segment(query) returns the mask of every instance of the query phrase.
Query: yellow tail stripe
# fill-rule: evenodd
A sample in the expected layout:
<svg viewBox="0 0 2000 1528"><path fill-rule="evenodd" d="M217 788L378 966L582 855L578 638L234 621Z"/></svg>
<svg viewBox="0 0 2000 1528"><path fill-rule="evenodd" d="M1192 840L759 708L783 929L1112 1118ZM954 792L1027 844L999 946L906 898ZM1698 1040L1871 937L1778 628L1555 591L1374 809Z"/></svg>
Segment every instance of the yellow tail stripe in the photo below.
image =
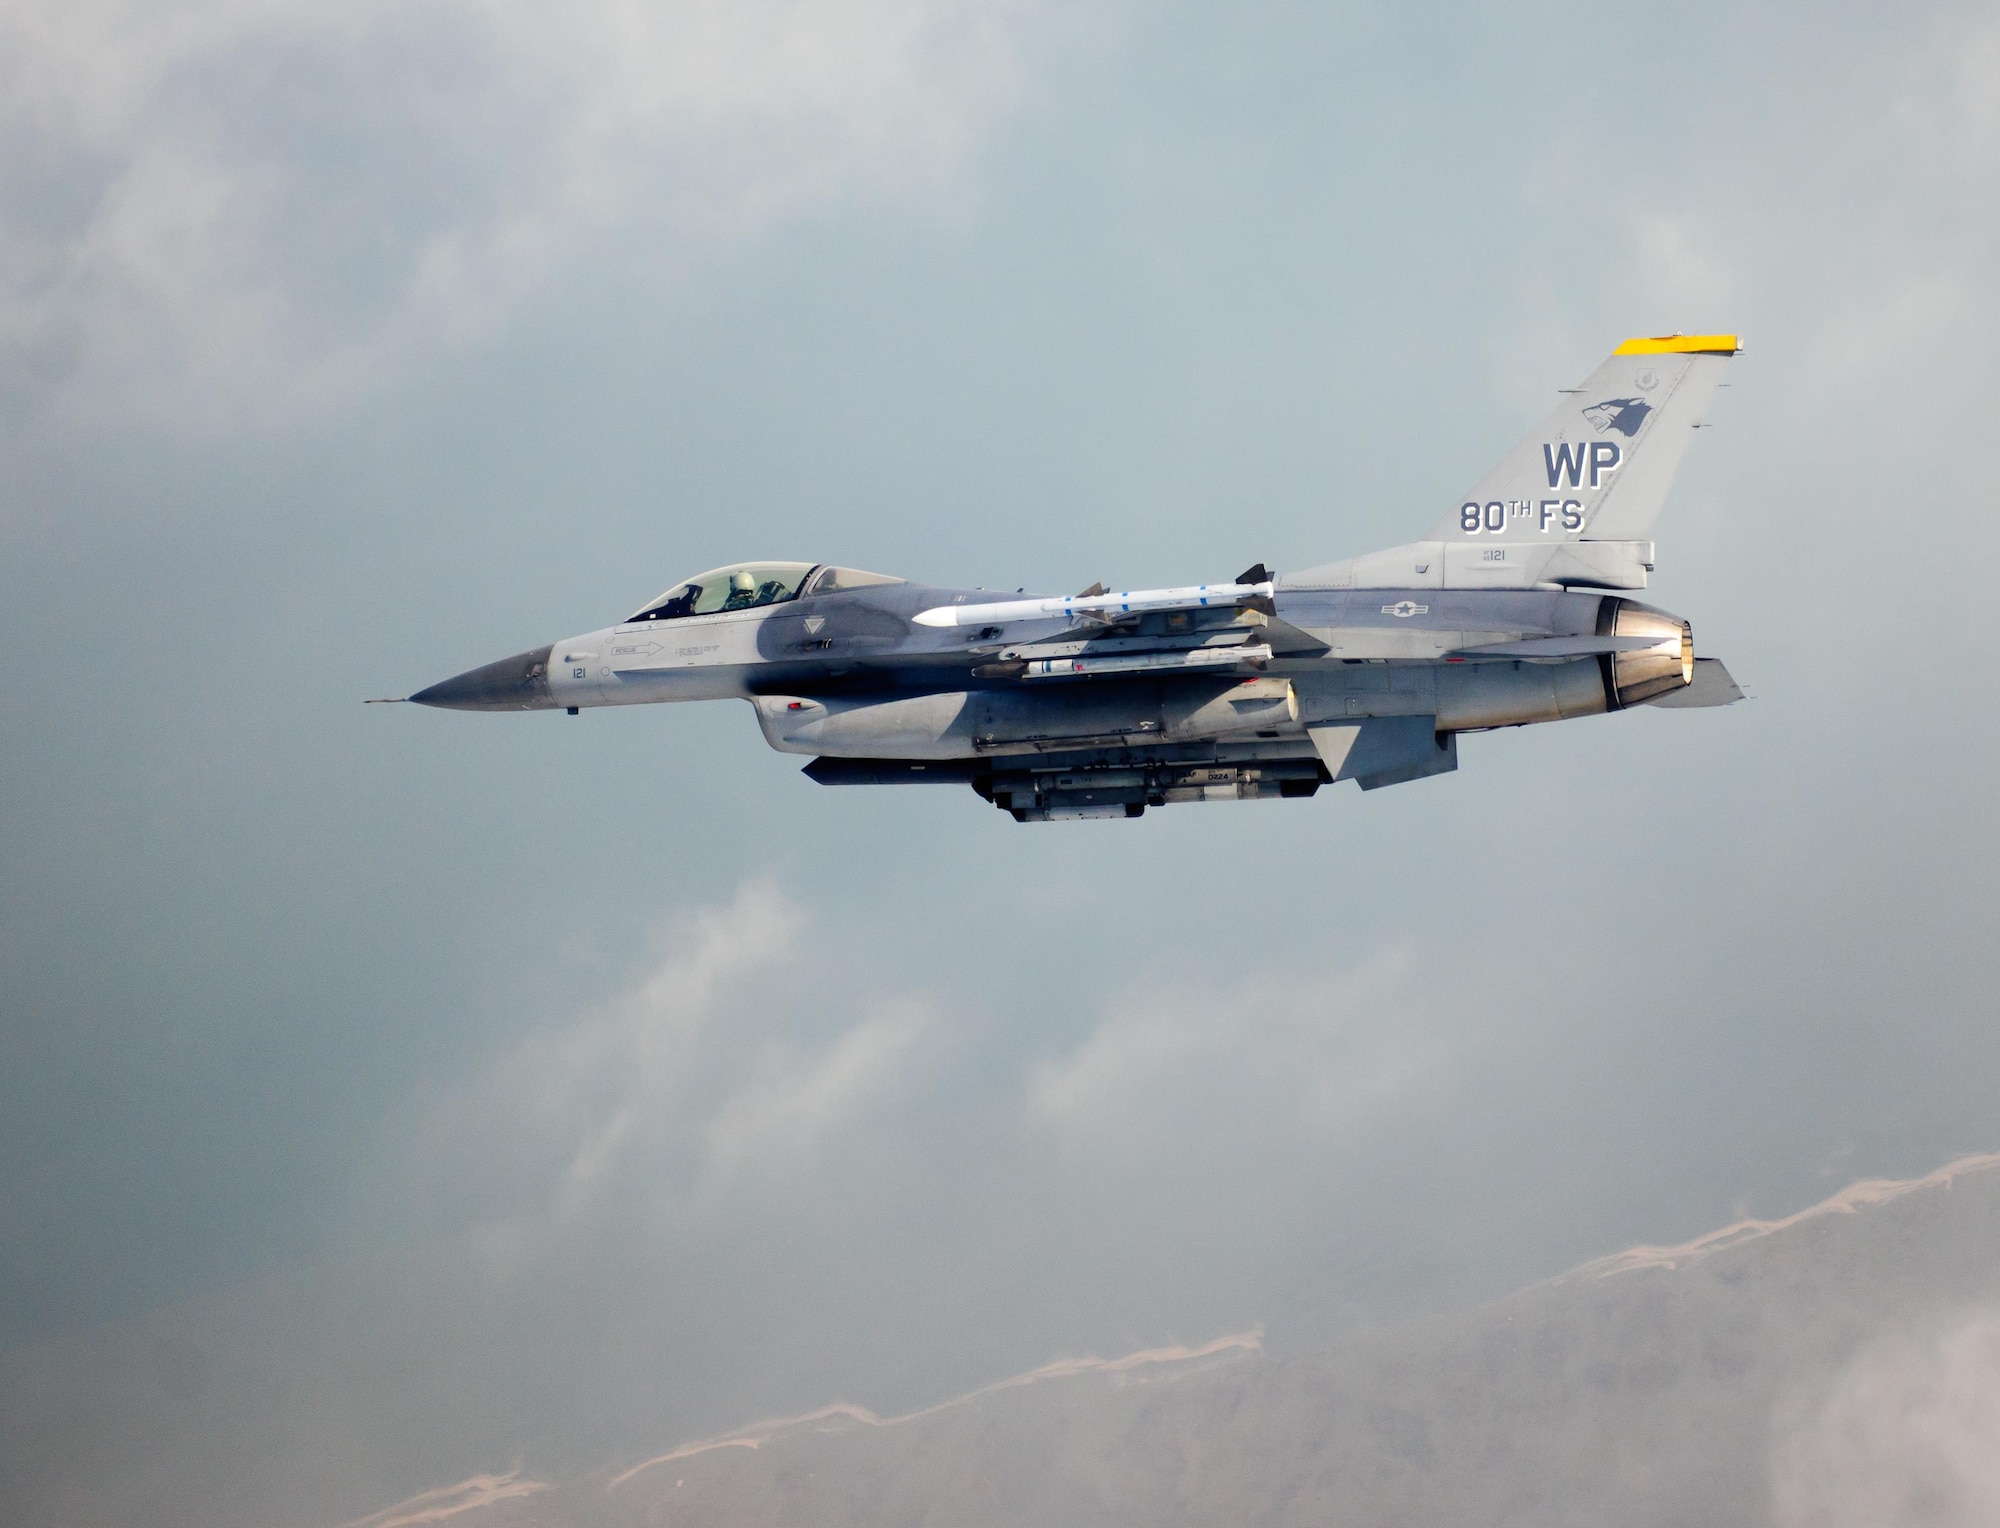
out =
<svg viewBox="0 0 2000 1528"><path fill-rule="evenodd" d="M1631 355L1699 353L1735 354L1740 347L1736 335L1676 335L1632 338L1622 343L1613 354L1622 356Z"/></svg>

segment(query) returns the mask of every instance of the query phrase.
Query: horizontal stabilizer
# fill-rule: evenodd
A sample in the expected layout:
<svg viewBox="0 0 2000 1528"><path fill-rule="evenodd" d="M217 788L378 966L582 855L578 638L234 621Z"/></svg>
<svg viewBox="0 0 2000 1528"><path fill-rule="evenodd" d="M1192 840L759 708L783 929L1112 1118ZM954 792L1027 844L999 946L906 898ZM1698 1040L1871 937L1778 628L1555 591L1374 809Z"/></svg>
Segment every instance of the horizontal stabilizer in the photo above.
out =
<svg viewBox="0 0 2000 1528"><path fill-rule="evenodd" d="M1508 658L1565 658L1639 651L1662 646L1661 638L1653 636L1610 636L1580 635L1521 639L1458 649L1447 657L1474 656ZM1678 648L1678 638L1670 639L1672 647Z"/></svg>
<svg viewBox="0 0 2000 1528"><path fill-rule="evenodd" d="M1309 726L1307 731L1329 777L1336 780L1354 779L1363 791L1457 770L1456 734L1438 734L1435 716L1395 716L1372 718L1358 722L1323 723Z"/></svg>
<svg viewBox="0 0 2000 1528"><path fill-rule="evenodd" d="M1670 691L1640 703L1667 708L1700 708L1726 706L1746 697L1720 660L1711 658L1697 658L1692 679L1688 685Z"/></svg>

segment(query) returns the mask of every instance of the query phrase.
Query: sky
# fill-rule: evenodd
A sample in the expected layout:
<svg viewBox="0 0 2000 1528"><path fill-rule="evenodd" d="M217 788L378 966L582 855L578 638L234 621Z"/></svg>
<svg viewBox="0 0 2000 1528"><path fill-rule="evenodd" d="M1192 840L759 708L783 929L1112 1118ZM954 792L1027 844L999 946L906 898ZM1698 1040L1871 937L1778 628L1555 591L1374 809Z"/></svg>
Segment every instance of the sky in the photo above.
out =
<svg viewBox="0 0 2000 1528"><path fill-rule="evenodd" d="M1992 526L2000 224L2000 11L1989 5L1672 7L917 3L579 4L6 1L0 19L0 1212L0 1499L40 1520L329 1525L479 1469L589 1467L835 1398L900 1410L1051 1359L1262 1328L1273 1351L1490 1296L1639 1240L1661 1242L1999 1145L1994 715L1977 652L2000 584ZM1681 614L1756 698L1721 712L1646 712L1464 739L1459 773L1385 790L1022 828L966 791L818 788L733 703L504 717L361 705L617 617L694 570L748 558L822 559L947 584L1060 591L1224 579L1260 559L1281 572L1409 540L1628 334L1737 331L1746 346L1662 516L1652 602Z"/></svg>

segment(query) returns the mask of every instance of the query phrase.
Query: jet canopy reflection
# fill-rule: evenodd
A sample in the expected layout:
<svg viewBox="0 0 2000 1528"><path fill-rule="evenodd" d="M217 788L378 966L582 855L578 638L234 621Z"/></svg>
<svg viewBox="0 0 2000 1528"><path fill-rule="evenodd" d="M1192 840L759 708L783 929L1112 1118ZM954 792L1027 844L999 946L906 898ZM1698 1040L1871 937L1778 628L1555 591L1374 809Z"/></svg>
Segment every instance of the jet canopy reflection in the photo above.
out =
<svg viewBox="0 0 2000 1528"><path fill-rule="evenodd" d="M629 618L627 624L675 619L769 606L801 597L904 582L897 578L844 567L799 562L739 563L701 573L677 584Z"/></svg>

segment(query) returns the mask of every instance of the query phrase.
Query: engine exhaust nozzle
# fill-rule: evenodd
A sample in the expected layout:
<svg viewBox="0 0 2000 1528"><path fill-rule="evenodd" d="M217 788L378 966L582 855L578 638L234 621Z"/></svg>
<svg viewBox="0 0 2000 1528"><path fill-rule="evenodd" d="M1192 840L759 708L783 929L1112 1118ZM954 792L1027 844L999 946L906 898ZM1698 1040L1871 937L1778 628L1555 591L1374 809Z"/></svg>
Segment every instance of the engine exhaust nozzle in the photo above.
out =
<svg viewBox="0 0 2000 1528"><path fill-rule="evenodd" d="M1694 671L1694 645L1689 621L1635 601L1606 597L1599 607L1597 635L1656 639L1653 646L1601 656L1608 710L1620 710L1690 684Z"/></svg>

